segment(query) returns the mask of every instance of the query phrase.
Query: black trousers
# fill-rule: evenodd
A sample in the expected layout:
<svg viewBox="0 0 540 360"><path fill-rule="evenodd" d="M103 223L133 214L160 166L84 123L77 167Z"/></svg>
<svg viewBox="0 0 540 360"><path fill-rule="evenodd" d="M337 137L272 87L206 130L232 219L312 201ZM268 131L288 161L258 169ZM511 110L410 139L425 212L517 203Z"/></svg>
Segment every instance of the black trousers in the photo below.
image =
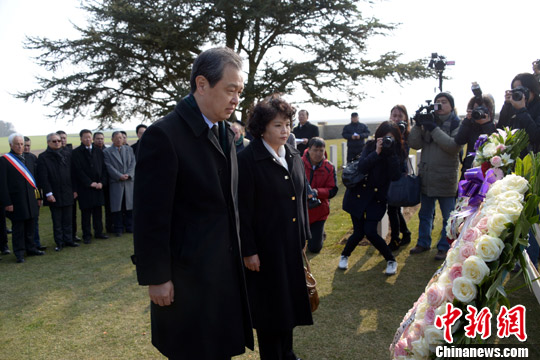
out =
<svg viewBox="0 0 540 360"><path fill-rule="evenodd" d="M2 206L0 206L0 252L8 247L7 228L6 223L5 208Z"/></svg>
<svg viewBox="0 0 540 360"><path fill-rule="evenodd" d="M126 210L125 195L122 196L122 202L121 211L111 213L113 217L114 229L114 233L123 233L124 231L129 232L133 232L132 217L132 210Z"/></svg>
<svg viewBox="0 0 540 360"><path fill-rule="evenodd" d="M399 234L401 233L405 234L410 232L408 228L405 220L401 211L401 207L395 207L388 205L387 212L389 220L391 232L391 236L392 240L399 240Z"/></svg>
<svg viewBox="0 0 540 360"><path fill-rule="evenodd" d="M261 360L297 360L297 358L293 351L293 329L282 331L277 331L261 329L256 329L257 334L260 357Z"/></svg>
<svg viewBox="0 0 540 360"><path fill-rule="evenodd" d="M73 243L72 222L72 211L73 205L59 207L57 206L49 206L51 213L53 225L53 233L55 242L57 246L61 247L66 244Z"/></svg>
<svg viewBox="0 0 540 360"><path fill-rule="evenodd" d="M12 221L12 241L13 251L17 259L24 258L24 251L36 251L35 245L33 240L34 236L34 231L35 219L33 218L23 220L18 220Z"/></svg>
<svg viewBox="0 0 540 360"><path fill-rule="evenodd" d="M105 203L104 207L105 211L105 224L106 232L110 233L114 232L113 219L111 211L110 202L110 197L109 188L108 186L103 188Z"/></svg>
<svg viewBox="0 0 540 360"><path fill-rule="evenodd" d="M91 224L92 222L94 232L94 236L103 234L102 211L102 206L96 206L96 207L84 209L81 209L81 222L83 234L83 240L90 240L92 236L91 229Z"/></svg>
<svg viewBox="0 0 540 360"><path fill-rule="evenodd" d="M308 242L307 248L310 252L315 253L319 253L323 246L323 236L324 230L325 220L320 220L322 221L317 221L311 224L310 225L310 230L312 237Z"/></svg>
<svg viewBox="0 0 540 360"><path fill-rule="evenodd" d="M352 252L363 238L365 235L372 244L381 254L387 261L395 259L385 240L378 234L377 229L378 221L371 220L367 220L364 218L358 218L352 215L351 216L353 224L353 234L348 239L345 247L341 254L344 256L350 256Z"/></svg>
<svg viewBox="0 0 540 360"><path fill-rule="evenodd" d="M71 210L72 212L71 219L72 225L71 223L72 236L72 240L74 241L77 234L77 199L74 199L74 202Z"/></svg>

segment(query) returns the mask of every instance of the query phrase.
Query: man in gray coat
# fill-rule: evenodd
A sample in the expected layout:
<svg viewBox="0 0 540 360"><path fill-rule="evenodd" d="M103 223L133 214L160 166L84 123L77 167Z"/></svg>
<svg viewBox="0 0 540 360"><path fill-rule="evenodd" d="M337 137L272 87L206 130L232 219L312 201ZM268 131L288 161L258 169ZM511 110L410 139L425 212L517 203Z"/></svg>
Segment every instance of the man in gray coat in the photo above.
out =
<svg viewBox="0 0 540 360"><path fill-rule="evenodd" d="M430 119L416 122L409 135L408 141L411 148L421 150L419 169L422 193L421 200L421 207L419 213L419 222L418 241L416 246L410 250L410 254L417 254L429 250L431 246L431 234L436 202L439 202L443 220L441 235L437 245L438 252L435 257L436 260L444 260L450 245L446 238L446 226L450 212L454 209L458 183L459 174L458 170L460 165L459 156L462 146L455 143L453 139L458 133L460 121L454 111L454 99L448 92L442 92L436 96L434 103L441 103L441 109L436 111Z"/></svg>
<svg viewBox="0 0 540 360"><path fill-rule="evenodd" d="M119 131L115 131L112 136L113 146L109 147L104 150L104 158L109 176L109 185L111 212L113 219L114 229L116 236L121 236L124 230L129 233L133 232L132 220L133 198L133 194L135 171L135 157L132 148L127 145L123 145L124 139L123 134Z"/></svg>

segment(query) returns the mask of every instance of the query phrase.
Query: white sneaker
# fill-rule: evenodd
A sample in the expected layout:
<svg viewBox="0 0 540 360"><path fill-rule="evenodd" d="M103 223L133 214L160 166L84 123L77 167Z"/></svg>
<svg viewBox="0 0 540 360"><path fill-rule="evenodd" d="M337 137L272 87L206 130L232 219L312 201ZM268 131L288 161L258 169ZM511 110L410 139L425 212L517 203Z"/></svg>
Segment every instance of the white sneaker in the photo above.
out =
<svg viewBox="0 0 540 360"><path fill-rule="evenodd" d="M387 267L385 273L387 275L392 275L396 274L398 265L396 261L388 261L387 263Z"/></svg>
<svg viewBox="0 0 540 360"><path fill-rule="evenodd" d="M346 270L348 267L348 256L345 256L341 255L340 260L338 267L339 269Z"/></svg>

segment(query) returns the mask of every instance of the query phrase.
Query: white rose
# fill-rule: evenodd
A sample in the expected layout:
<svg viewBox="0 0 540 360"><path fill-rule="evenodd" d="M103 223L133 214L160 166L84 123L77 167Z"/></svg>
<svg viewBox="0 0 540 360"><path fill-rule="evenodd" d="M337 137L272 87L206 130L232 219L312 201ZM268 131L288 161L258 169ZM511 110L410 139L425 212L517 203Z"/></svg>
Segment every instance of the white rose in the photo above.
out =
<svg viewBox="0 0 540 360"><path fill-rule="evenodd" d="M502 193L503 192L508 190L504 184L502 180L498 181L497 181L491 185L486 196L486 198L494 197Z"/></svg>
<svg viewBox="0 0 540 360"><path fill-rule="evenodd" d="M440 287L444 288L446 286L451 283L451 281L448 275L450 266L447 265L445 269L440 275L437 281Z"/></svg>
<svg viewBox="0 0 540 360"><path fill-rule="evenodd" d="M502 240L498 238L487 235L482 235L475 243L476 255L486 262L494 261L498 259L504 248L504 244Z"/></svg>
<svg viewBox="0 0 540 360"><path fill-rule="evenodd" d="M488 234L492 236L497 237L505 230L506 226L506 224L511 223L512 223L512 220L506 215L501 213L497 213L489 217L487 224L488 230Z"/></svg>
<svg viewBox="0 0 540 360"><path fill-rule="evenodd" d="M514 174L510 174L505 177L502 181L505 183L506 187L510 190L514 190L522 194L526 193L528 189L528 181L524 178L520 176Z"/></svg>
<svg viewBox="0 0 540 360"><path fill-rule="evenodd" d="M443 330L439 329L432 325L427 325L424 331L424 337L426 341L430 348L434 351L436 346L440 345L445 343Z"/></svg>
<svg viewBox="0 0 540 360"><path fill-rule="evenodd" d="M425 299L418 305L415 317L415 319L419 319L420 320L424 319L425 313L430 306L429 305L426 299Z"/></svg>
<svg viewBox="0 0 540 360"><path fill-rule="evenodd" d="M490 142L485 144L482 150L483 154L487 157L491 157L495 155L497 152L496 146L494 143Z"/></svg>
<svg viewBox="0 0 540 360"><path fill-rule="evenodd" d="M413 359L417 360L421 360L428 359L430 354L429 347L429 345L424 337L421 337L421 338L411 343L412 347L413 355Z"/></svg>
<svg viewBox="0 0 540 360"><path fill-rule="evenodd" d="M455 279L453 284L452 291L455 297L460 301L464 303L468 303L475 299L477 294L477 288L475 284L474 284L468 279L464 277L459 278Z"/></svg>
<svg viewBox="0 0 540 360"><path fill-rule="evenodd" d="M513 222L517 221L523 209L523 205L519 202L515 201L514 202L506 201L504 202L499 202L497 208L497 212L499 213L506 214L509 218Z"/></svg>
<svg viewBox="0 0 540 360"><path fill-rule="evenodd" d="M523 199L523 195L517 191L513 190L509 190L504 192L497 195L496 198L499 202L504 201L514 201L521 202Z"/></svg>
<svg viewBox="0 0 540 360"><path fill-rule="evenodd" d="M469 280L474 284L480 284L485 277L489 275L490 271L489 267L486 264L481 258L475 255L472 255L466 259L463 263L462 268L462 276Z"/></svg>
<svg viewBox="0 0 540 360"><path fill-rule="evenodd" d="M446 259L446 265L447 267L451 267L454 264L459 261L459 247L455 248L454 248L449 251L448 251Z"/></svg>

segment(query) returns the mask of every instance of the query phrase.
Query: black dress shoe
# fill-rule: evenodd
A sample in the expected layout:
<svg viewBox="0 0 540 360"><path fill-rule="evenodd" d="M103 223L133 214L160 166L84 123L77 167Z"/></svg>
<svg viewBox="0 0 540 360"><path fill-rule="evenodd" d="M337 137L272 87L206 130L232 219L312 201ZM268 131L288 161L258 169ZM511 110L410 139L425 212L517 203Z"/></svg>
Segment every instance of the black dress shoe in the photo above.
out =
<svg viewBox="0 0 540 360"><path fill-rule="evenodd" d="M47 246L40 246L36 248L41 251L45 251L47 248Z"/></svg>
<svg viewBox="0 0 540 360"><path fill-rule="evenodd" d="M81 242L82 240L81 238L75 235L73 238L74 242Z"/></svg>
<svg viewBox="0 0 540 360"><path fill-rule="evenodd" d="M115 236L117 237L121 237L122 235L122 233L116 233Z"/></svg>
<svg viewBox="0 0 540 360"><path fill-rule="evenodd" d="M64 247L68 246L66 247L78 247L81 245L75 242L71 242L69 243L65 243L64 246Z"/></svg>
<svg viewBox="0 0 540 360"><path fill-rule="evenodd" d="M63 247L64 246L56 246L54 250L57 252L62 251Z"/></svg>
<svg viewBox="0 0 540 360"><path fill-rule="evenodd" d="M400 245L406 245L410 243L411 241L411 233L409 232L407 233L403 233L402 239L401 240Z"/></svg>
<svg viewBox="0 0 540 360"><path fill-rule="evenodd" d="M82 243L87 244L91 244L91 240L90 239L86 239L82 241L84 242Z"/></svg>
<svg viewBox="0 0 540 360"><path fill-rule="evenodd" d="M40 256L45 255L45 252L38 250L34 250L30 251L27 251L27 255L30 256Z"/></svg>
<svg viewBox="0 0 540 360"><path fill-rule="evenodd" d="M6 229L6 233L9 234L13 233L12 232L12 229L8 229L10 228Z"/></svg>
<svg viewBox="0 0 540 360"><path fill-rule="evenodd" d="M2 249L1 253L3 254L1 255L7 255L11 254L11 250L10 252L9 248L5 247L7 248Z"/></svg>
<svg viewBox="0 0 540 360"><path fill-rule="evenodd" d="M21 257L22 258L17 258L16 263L24 263L25 261L25 259Z"/></svg>
<svg viewBox="0 0 540 360"><path fill-rule="evenodd" d="M95 238L98 239L107 239L110 237L104 234L98 234L100 235L95 235Z"/></svg>

